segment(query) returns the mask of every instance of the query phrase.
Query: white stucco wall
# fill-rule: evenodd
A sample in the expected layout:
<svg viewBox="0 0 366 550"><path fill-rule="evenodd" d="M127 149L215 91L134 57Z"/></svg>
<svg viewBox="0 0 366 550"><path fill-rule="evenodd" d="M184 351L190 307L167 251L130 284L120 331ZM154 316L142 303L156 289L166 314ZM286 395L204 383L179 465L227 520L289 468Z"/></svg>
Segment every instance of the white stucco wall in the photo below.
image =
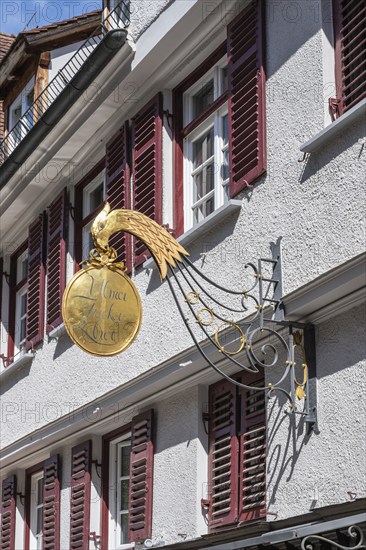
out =
<svg viewBox="0 0 366 550"><path fill-rule="evenodd" d="M364 307L360 306L318 325L316 333L316 341L318 409L318 423L319 433L306 434L306 426L301 418L284 415L283 411L284 397L279 395L269 401L268 412L268 455L267 462L268 508L270 520L296 516L332 504L348 502L353 498L363 498L366 494L365 465L366 447L363 435L365 433L366 405L363 397L366 389L365 361L364 346L359 343L365 341L365 314Z"/></svg>
<svg viewBox="0 0 366 550"><path fill-rule="evenodd" d="M237 288L242 278L245 263L269 254L269 243L282 235L284 294L294 290L328 270L362 252L364 248L364 204L360 197L360 183L364 178L366 157L359 140L364 134L364 121L360 120L300 164L299 146L327 124L323 88L329 80L329 67L323 54L324 37L320 19L313 15L319 3L314 0L302 4L282 1L267 3L266 54L267 98L267 174L250 190L244 193L242 210L219 223L208 233L199 236L189 248L191 258L209 276L231 288ZM319 326L317 343L320 434L307 439L302 428L292 429L292 420L283 416L275 400L268 406L273 409L268 429L273 435L269 451L269 511L279 519L309 511L314 495L319 495L314 507L348 500L347 490L364 495L361 438L361 393L363 338L361 332L362 312L360 307ZM42 345L32 363L6 376L2 384L1 405L3 425L1 442L4 447L79 407L96 400L105 393L127 382L191 346L192 342L179 316L166 283L162 284L156 271L140 270L134 279L143 300L143 322L137 341L120 356L110 359L88 356L71 344L67 334ZM202 396L193 388L186 392L159 402L154 485L154 537L180 541L180 532L192 536L203 533L206 529L196 508L206 467L200 461L205 454L200 417ZM133 4L131 32L137 40L169 1L144 1ZM68 537L67 492L63 497L62 537ZM324 336L336 322L337 341L328 341ZM164 167L164 181L169 182L172 177L170 164ZM165 205L166 221L170 221L171 205ZM164 136L164 156L167 152L168 131ZM169 533L165 528L167 512L169 516ZM172 196L170 188L164 196ZM207 253L203 262L201 252Z"/></svg>

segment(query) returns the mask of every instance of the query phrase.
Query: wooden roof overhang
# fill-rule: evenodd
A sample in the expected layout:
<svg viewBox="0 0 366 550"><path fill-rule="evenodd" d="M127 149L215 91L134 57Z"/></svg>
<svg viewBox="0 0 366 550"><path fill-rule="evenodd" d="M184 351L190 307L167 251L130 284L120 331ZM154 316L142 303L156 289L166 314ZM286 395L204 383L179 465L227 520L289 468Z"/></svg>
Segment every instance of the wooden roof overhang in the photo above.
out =
<svg viewBox="0 0 366 550"><path fill-rule="evenodd" d="M52 24L23 32L18 35L0 64L0 100L4 101L5 109L17 97L26 84L35 73L39 65L48 66L50 59L50 51L71 44L87 39L101 22L102 10L96 11Z"/></svg>

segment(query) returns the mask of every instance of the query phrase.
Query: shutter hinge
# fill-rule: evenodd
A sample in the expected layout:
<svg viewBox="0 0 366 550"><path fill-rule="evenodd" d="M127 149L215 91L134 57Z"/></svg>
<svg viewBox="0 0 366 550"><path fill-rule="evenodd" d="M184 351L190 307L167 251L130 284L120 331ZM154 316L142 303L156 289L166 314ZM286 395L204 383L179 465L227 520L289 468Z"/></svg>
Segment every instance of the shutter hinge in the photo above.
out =
<svg viewBox="0 0 366 550"><path fill-rule="evenodd" d="M210 506L210 502L209 499L205 499L203 497L201 500L201 505L202 511L208 511Z"/></svg>
<svg viewBox="0 0 366 550"><path fill-rule="evenodd" d="M163 110L163 114L165 115L168 125L169 129L172 131L173 131L174 121L174 115L167 109L168 110Z"/></svg>
<svg viewBox="0 0 366 550"><path fill-rule="evenodd" d="M10 287L10 275L5 271L4 270L1 274L1 276L4 276L9 287Z"/></svg>
<svg viewBox="0 0 366 550"><path fill-rule="evenodd" d="M95 544L96 545L100 543L102 537L99 535L94 531L93 532L89 532L89 538L93 539Z"/></svg>
<svg viewBox="0 0 366 550"><path fill-rule="evenodd" d="M340 106L341 100L336 98L329 98L328 101L329 107L329 111L333 122L336 118L340 116Z"/></svg>
<svg viewBox="0 0 366 550"><path fill-rule="evenodd" d="M97 474L100 479L101 477L101 471L99 472L98 468L100 468L100 470L102 470L102 463L99 463L96 458L95 460L92 460L91 463L95 465L96 471Z"/></svg>
<svg viewBox="0 0 366 550"><path fill-rule="evenodd" d="M17 491L16 496L19 496L21 504L24 506L24 503L25 495L20 492L18 492Z"/></svg>

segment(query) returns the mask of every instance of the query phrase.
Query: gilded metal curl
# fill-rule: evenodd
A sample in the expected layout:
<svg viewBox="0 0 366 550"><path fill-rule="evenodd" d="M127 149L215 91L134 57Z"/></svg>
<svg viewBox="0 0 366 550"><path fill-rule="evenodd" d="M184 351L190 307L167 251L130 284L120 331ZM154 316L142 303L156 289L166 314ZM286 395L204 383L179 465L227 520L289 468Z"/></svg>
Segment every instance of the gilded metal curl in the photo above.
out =
<svg viewBox="0 0 366 550"><path fill-rule="evenodd" d="M359 527L355 525L348 527L348 533L350 537L354 539L358 538L358 541L355 546L345 546L335 542L328 539L323 536L317 535L310 535L304 538L301 543L301 550L314 550L314 544L316 541L328 543L332 547L341 550L366 550L366 546L364 543L364 538L363 533Z"/></svg>
<svg viewBox="0 0 366 550"><path fill-rule="evenodd" d="M232 356L239 354L243 349L246 343L246 339L242 330L239 325L236 324L229 321L223 323L216 329L214 337L216 343L218 347L220 352L225 352L227 355ZM240 336L240 344L238 349L234 351L229 351L220 343L219 338L219 331L226 326L235 328L239 332Z"/></svg>
<svg viewBox="0 0 366 550"><path fill-rule="evenodd" d="M294 381L296 386L295 393L296 397L300 400L306 397L305 387L307 383L308 377L308 369L306 360L306 356L304 347L302 343L302 337L301 333L297 331L294 335L295 344L294 348L299 347L301 351L303 363L302 362L303 376L303 381L300 383L294 374Z"/></svg>
<svg viewBox="0 0 366 550"><path fill-rule="evenodd" d="M190 304L193 305L195 305L199 303L199 295L198 293L194 291L189 291L185 296L185 301Z"/></svg>
<svg viewBox="0 0 366 550"><path fill-rule="evenodd" d="M203 326L207 327L212 325L215 319L215 316L213 310L208 308L201 308L196 314L197 322L202 326ZM202 317L202 315L205 311L209 314L210 318L208 321L204 321Z"/></svg>

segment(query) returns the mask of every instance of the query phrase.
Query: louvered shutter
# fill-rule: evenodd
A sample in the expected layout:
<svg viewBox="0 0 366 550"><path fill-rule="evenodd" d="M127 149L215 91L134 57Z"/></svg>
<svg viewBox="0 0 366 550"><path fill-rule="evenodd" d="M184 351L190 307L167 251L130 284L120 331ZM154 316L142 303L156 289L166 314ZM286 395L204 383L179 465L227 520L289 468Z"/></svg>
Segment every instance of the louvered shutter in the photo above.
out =
<svg viewBox="0 0 366 550"><path fill-rule="evenodd" d="M128 161L128 153L129 149L128 144L129 134L127 121L117 134L109 142L106 147L106 199L110 204L112 209L130 209L131 205L130 196L130 169ZM117 250L119 261L123 261L129 271L131 268L131 237L127 233L121 232L116 234L110 239L109 244Z"/></svg>
<svg viewBox="0 0 366 550"><path fill-rule="evenodd" d="M144 214L158 223L162 224L162 118L163 103L162 94L159 93L156 97L151 100L133 119L133 206L135 210ZM145 261L148 252L141 240L135 239L134 260L135 266L140 264Z"/></svg>
<svg viewBox="0 0 366 550"><path fill-rule="evenodd" d="M237 408L236 386L228 381L222 381L210 387L209 396L209 412L210 416L209 425L209 513L208 518L210 531L218 527L235 522L238 515L238 447L236 406Z"/></svg>
<svg viewBox="0 0 366 550"><path fill-rule="evenodd" d="M47 317L46 332L48 333L54 328L62 323L62 298L65 287L66 279L66 242L67 220L67 193L65 188L58 198L49 206L48 225L47 260Z"/></svg>
<svg viewBox="0 0 366 550"><path fill-rule="evenodd" d="M42 540L42 550L59 550L60 546L60 462L59 455L55 455L45 461L44 466L43 493L43 526L42 531L43 535Z"/></svg>
<svg viewBox="0 0 366 550"><path fill-rule="evenodd" d="M91 477L91 456L92 442L89 440L72 449L71 486L70 539L70 550L77 549L88 550L89 546L90 499Z"/></svg>
<svg viewBox="0 0 366 550"><path fill-rule="evenodd" d="M252 183L266 170L265 122L265 75L263 65L263 48L262 44L263 34L263 5L262 0L252 0L247 9L229 24L227 31L229 98L229 145L230 167L230 192L231 198Z"/></svg>
<svg viewBox="0 0 366 550"><path fill-rule="evenodd" d="M338 115L347 111L364 98L366 97L366 51L365 47L366 39L366 7L365 0L333 0L334 23L335 39L335 52L336 82L338 105Z"/></svg>
<svg viewBox="0 0 366 550"><path fill-rule="evenodd" d="M15 550L15 531L16 509L16 476L13 475L3 480L2 485L1 521L1 550Z"/></svg>
<svg viewBox="0 0 366 550"><path fill-rule="evenodd" d="M44 216L42 213L31 225L29 229L28 246L28 278L27 301L26 334L26 341L25 346L27 350L31 349L43 339L44 323L44 299L45 273L43 253L44 221Z"/></svg>
<svg viewBox="0 0 366 550"><path fill-rule="evenodd" d="M257 519L266 516L266 435L265 402L266 404L265 392L246 389L241 389L241 431L239 440L240 450L240 460L239 464L240 476L239 501L239 521L245 521ZM254 374L250 377L258 380L252 383L248 375L242 379L243 383L253 386L264 387L264 381L259 379Z"/></svg>
<svg viewBox="0 0 366 550"><path fill-rule="evenodd" d="M152 521L152 499L153 477L153 460L154 456L153 441L153 410L150 410L135 417L132 422L131 437L130 478L129 504L128 527L128 536L130 542L142 541L151 537Z"/></svg>
<svg viewBox="0 0 366 550"><path fill-rule="evenodd" d="M1 329L2 311L2 304L3 286L3 270L4 272L3 265L4 265L3 258L0 258L0 338L1 336Z"/></svg>

